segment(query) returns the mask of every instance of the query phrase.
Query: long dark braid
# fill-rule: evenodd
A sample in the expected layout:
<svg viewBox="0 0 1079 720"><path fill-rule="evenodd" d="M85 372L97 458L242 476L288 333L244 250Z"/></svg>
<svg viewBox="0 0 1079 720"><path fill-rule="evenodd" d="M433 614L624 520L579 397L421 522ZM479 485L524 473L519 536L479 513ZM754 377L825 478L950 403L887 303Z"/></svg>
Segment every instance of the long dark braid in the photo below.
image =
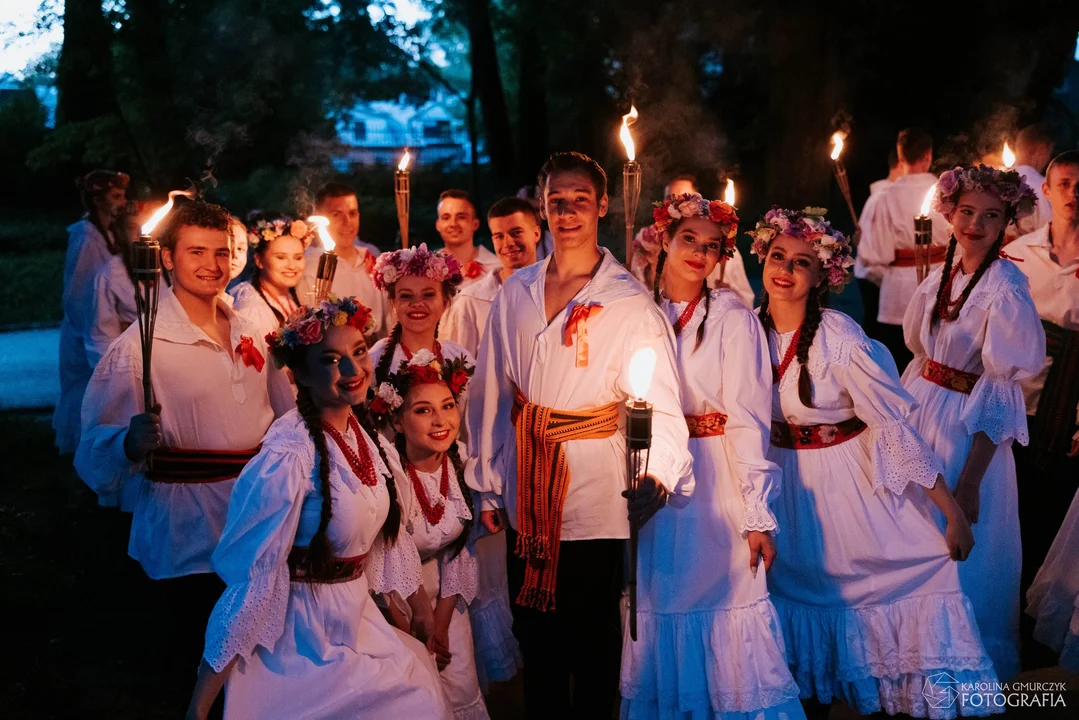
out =
<svg viewBox="0 0 1079 720"><path fill-rule="evenodd" d="M389 497L389 508L381 530L384 540L391 544L395 543L400 530L402 513L395 482L388 457L382 443L365 406L354 406L353 411L361 428L374 442L377 448L381 459L388 471L384 477ZM405 462L404 455L400 459ZM365 442L361 437L359 442Z"/></svg>
<svg viewBox="0 0 1079 720"><path fill-rule="evenodd" d="M758 317L766 332L767 331L775 329L769 310L769 296L766 290L764 290L761 304L758 310Z"/></svg>
<svg viewBox="0 0 1079 720"><path fill-rule="evenodd" d="M324 577L330 574L333 568L333 554L327 535L328 524L332 518L332 498L329 478L330 472L329 455L325 432L323 428L320 413L314 402L309 389L304 385L297 383L297 408L315 446L318 462L319 485L322 495L320 521L316 532L309 542L306 560L309 567L305 569L311 577Z"/></svg>
<svg viewBox="0 0 1079 720"><path fill-rule="evenodd" d="M705 279L702 286L702 292L704 296L704 315L697 329L695 343L693 353L698 349L702 342L704 337L706 325L710 310L711 292L708 285L707 279Z"/></svg>
<svg viewBox="0 0 1079 720"><path fill-rule="evenodd" d="M386 346L375 369L375 377L376 383L380 384L386 381L390 373L392 365L392 360L397 347L400 343L403 329L399 321L395 325L388 338Z"/></svg>
<svg viewBox="0 0 1079 720"><path fill-rule="evenodd" d="M811 380L807 365L808 353L820 324L822 317L821 295L827 290L813 288L810 292L806 302L806 314L802 325L795 357L800 365L798 384L798 392L800 401L808 408L813 408Z"/></svg>
<svg viewBox="0 0 1079 720"><path fill-rule="evenodd" d="M653 293L655 304L661 304L661 296L660 289L662 272L667 259L667 251L661 248L657 260L656 268L655 272Z"/></svg>
<svg viewBox="0 0 1079 720"><path fill-rule="evenodd" d="M1004 236L1003 230L984 258L961 294L954 308L947 316L947 320L954 321L958 316L974 288L991 265L998 259ZM943 271L930 319L930 330L934 330L939 322L942 303L950 303L950 297L943 297L946 285L950 295L951 283L947 281L951 277L954 252L957 242L953 234L949 243Z"/></svg>

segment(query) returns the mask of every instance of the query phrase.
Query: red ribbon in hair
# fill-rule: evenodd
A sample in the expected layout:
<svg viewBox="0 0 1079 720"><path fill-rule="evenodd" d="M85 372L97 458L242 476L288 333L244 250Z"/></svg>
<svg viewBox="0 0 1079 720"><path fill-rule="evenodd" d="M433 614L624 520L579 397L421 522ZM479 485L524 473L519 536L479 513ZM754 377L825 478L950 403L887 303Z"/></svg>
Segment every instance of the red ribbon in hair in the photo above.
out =
<svg viewBox="0 0 1079 720"><path fill-rule="evenodd" d="M261 372L265 364L265 360L263 355L254 344L252 338L247 336L241 336L240 342L236 349L247 366L255 368L256 372Z"/></svg>

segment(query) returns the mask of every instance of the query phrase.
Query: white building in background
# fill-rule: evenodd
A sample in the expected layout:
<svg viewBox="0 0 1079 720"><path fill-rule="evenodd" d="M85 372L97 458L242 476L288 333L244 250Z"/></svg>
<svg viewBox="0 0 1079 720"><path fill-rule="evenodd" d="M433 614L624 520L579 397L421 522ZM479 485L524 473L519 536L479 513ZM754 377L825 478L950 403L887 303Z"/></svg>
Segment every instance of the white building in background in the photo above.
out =
<svg viewBox="0 0 1079 720"><path fill-rule="evenodd" d="M467 126L464 120L465 106L459 98L439 91L428 101L418 106L413 104L403 95L396 101L361 101L337 114L336 133L345 152L333 160L336 170L346 172L357 166L397 165L406 146L412 157L412 167L427 165L460 165L472 162Z"/></svg>

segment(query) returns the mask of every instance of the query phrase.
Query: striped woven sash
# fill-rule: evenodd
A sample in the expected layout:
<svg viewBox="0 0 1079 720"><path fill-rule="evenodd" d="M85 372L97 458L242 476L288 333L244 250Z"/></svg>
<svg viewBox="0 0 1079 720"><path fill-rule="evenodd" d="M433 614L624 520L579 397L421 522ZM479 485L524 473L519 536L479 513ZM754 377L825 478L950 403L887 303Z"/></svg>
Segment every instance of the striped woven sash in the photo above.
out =
<svg viewBox="0 0 1079 720"><path fill-rule="evenodd" d="M291 550L287 560L290 576L290 581L295 582L325 584L331 584L351 581L360 577L363 573L367 554L357 556L338 558L333 558L332 567L329 573L324 576L315 576L310 574L307 569L310 565L308 557L310 548L303 546L294 546Z"/></svg>
<svg viewBox="0 0 1079 720"><path fill-rule="evenodd" d="M250 459L260 451L260 446L251 449L230 451L226 450L201 450L163 447L153 451L151 468L146 472L149 479L156 482L185 484L214 483L236 478Z"/></svg>
<svg viewBox="0 0 1079 720"><path fill-rule="evenodd" d="M518 389L514 401L512 419L516 429L518 492L517 516L519 536L515 552L527 561L524 584L516 600L519 605L542 611L554 610L557 569L561 533L562 511L570 480L570 473L563 443L572 440L608 438L617 432L620 404L615 402L596 408L573 412L558 410L530 403Z"/></svg>

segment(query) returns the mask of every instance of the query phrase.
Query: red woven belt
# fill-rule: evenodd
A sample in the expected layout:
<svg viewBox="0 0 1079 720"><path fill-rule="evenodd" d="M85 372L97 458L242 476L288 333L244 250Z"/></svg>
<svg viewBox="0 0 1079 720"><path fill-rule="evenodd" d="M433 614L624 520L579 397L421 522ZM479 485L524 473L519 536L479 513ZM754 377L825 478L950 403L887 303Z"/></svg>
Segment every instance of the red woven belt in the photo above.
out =
<svg viewBox="0 0 1079 720"><path fill-rule="evenodd" d="M717 412L701 415L686 415L685 418L689 431L690 438L703 438L723 435L725 432L725 427L728 417L722 413Z"/></svg>
<svg viewBox="0 0 1079 720"><path fill-rule="evenodd" d="M311 575L306 569L310 566L308 561L309 553L309 547L294 546L288 555L288 561L290 580L294 582L328 584L347 582L359 578L363 573L367 554L356 556L333 559L331 571L325 575L316 577Z"/></svg>
<svg viewBox="0 0 1079 720"><path fill-rule="evenodd" d="M777 421L773 421L771 428L771 444L779 448L795 450L816 449L831 447L847 441L855 437L865 430L867 425L856 416L835 424L809 425L796 425Z"/></svg>
<svg viewBox="0 0 1079 720"><path fill-rule="evenodd" d="M953 391L969 395L980 377L980 375L955 369L929 359L923 371L922 377L937 385Z"/></svg>
<svg viewBox="0 0 1079 720"><path fill-rule="evenodd" d="M915 267L917 262L914 250L905 248L895 250L895 259L890 265L896 267ZM929 260L932 265L943 263L946 258L946 248L938 245L930 246Z"/></svg>
<svg viewBox="0 0 1079 720"><path fill-rule="evenodd" d="M247 464L259 451L261 446L243 450L202 450L164 447L153 451L151 466L146 475L152 481L166 483L214 483L236 478Z"/></svg>

